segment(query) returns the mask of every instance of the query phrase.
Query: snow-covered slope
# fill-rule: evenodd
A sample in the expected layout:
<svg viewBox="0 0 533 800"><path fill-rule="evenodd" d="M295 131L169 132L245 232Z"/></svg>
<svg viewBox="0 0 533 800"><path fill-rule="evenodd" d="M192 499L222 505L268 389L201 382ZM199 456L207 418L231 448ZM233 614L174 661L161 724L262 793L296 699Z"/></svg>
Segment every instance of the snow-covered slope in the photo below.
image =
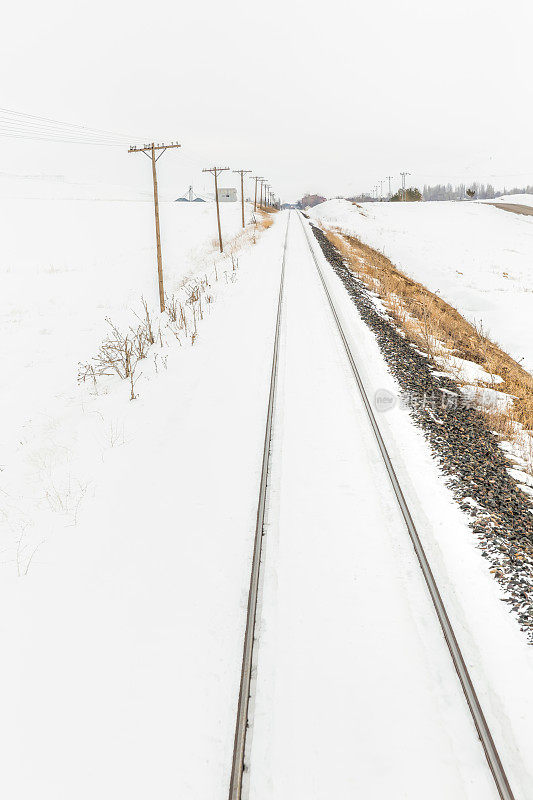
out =
<svg viewBox="0 0 533 800"><path fill-rule="evenodd" d="M310 215L327 226L334 226L358 237L365 243L383 252L398 267L452 304L468 319L482 324L485 331L528 370L533 371L533 337L531 333L531 320L533 312L533 217L514 215L480 203L457 202L395 203L368 203L357 206L342 200L332 200L312 208Z"/></svg>
<svg viewBox="0 0 533 800"><path fill-rule="evenodd" d="M529 194L511 194L507 195L502 195L492 199L488 199L479 201L485 203L501 203L521 205L529 206L533 207L533 195Z"/></svg>

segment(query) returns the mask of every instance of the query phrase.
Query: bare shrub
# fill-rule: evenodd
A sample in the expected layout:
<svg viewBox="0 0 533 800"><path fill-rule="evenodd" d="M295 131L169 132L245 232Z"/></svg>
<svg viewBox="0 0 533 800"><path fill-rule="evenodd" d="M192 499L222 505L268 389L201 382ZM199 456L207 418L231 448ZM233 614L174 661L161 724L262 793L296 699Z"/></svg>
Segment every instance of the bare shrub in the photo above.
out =
<svg viewBox="0 0 533 800"><path fill-rule="evenodd" d="M130 327L127 333L123 334L117 326L109 318L105 319L111 330L103 341L95 358L88 362L79 364L78 375L78 383L85 382L89 379L93 381L96 388L97 377L117 375L121 379L130 381L130 398L134 400L136 396L134 391L136 370L139 362L146 358L150 347L155 341L149 311L144 300L145 316L137 327Z"/></svg>

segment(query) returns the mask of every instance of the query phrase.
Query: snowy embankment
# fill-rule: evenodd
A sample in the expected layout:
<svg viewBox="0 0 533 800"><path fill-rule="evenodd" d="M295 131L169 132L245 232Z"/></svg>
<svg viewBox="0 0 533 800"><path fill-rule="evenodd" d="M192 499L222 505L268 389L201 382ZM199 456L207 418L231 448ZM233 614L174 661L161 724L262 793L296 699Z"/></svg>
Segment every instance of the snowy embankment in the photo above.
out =
<svg viewBox="0 0 533 800"><path fill-rule="evenodd" d="M158 314L152 203L21 199L0 202L5 229L0 252L2 357L0 512L2 559L0 639L2 643L0 746L4 755L2 786L12 800L54 797L90 798L207 797L224 796L231 751L253 526L279 276L282 226L239 243L237 269L212 246L217 224L213 204L161 204L163 254L167 292L176 292L188 274L208 279L195 343L181 334L181 345ZM77 364L94 356L107 330L106 315L124 329L135 324L142 294L149 302L156 332L162 321L162 339L142 362L135 389L138 399L130 403L128 383L112 377L77 386ZM240 204L226 204L221 210L225 240L240 231Z"/></svg>
<svg viewBox="0 0 533 800"><path fill-rule="evenodd" d="M388 203L369 203L357 205L341 200L332 200L312 208L309 215L329 227L336 227L384 253L397 267L457 308L466 319L483 325L484 332L529 371L533 373L533 337L529 336L533 306L533 218L506 213L496 208L482 204L466 202Z"/></svg>
<svg viewBox="0 0 533 800"><path fill-rule="evenodd" d="M529 194L511 194L509 195L503 195L490 199L486 199L478 201L479 202L491 204L492 203L500 203L521 205L533 207L533 195Z"/></svg>

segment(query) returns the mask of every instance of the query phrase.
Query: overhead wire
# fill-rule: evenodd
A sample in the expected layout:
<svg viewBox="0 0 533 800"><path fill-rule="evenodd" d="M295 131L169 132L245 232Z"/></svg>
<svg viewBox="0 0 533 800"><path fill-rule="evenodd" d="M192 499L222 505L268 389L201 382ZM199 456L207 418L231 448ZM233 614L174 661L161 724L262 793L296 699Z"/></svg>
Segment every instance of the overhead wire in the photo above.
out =
<svg viewBox="0 0 533 800"><path fill-rule="evenodd" d="M102 145L100 146L125 146L143 138L115 132L57 120L7 109L0 108L0 135L13 138L64 143Z"/></svg>

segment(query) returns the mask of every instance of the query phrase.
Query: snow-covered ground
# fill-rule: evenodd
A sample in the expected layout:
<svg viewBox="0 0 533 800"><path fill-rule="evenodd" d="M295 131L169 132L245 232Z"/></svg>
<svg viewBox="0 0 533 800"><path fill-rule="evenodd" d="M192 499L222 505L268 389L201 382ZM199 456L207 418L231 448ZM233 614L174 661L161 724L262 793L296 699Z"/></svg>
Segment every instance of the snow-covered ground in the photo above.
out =
<svg viewBox="0 0 533 800"><path fill-rule="evenodd" d="M510 194L508 195L502 195L492 199L487 199L479 201L485 203L501 203L523 205L533 207L533 195L529 194Z"/></svg>
<svg viewBox="0 0 533 800"><path fill-rule="evenodd" d="M432 799L496 800L497 794L403 522L352 375L297 217L293 215L289 244L280 356L279 403L275 414L269 514L264 557L265 572L259 640L257 681L250 760L250 798L265 800L348 798L426 800L429 786ZM439 493L449 523L459 517ZM404 411L394 420L405 427ZM419 458L423 447L410 448ZM332 283L339 283L326 264Z"/></svg>
<svg viewBox="0 0 533 800"><path fill-rule="evenodd" d="M466 202L372 203L355 205L343 200L330 200L311 209L310 216L328 226L335 226L347 233L355 235L365 243L381 251L398 267L452 304L469 320L483 325L484 331L527 369L533 372L533 337L531 333L531 319L533 311L533 217L510 214L486 204Z"/></svg>
<svg viewBox="0 0 533 800"><path fill-rule="evenodd" d="M11 463L12 453L45 428L50 432L77 399L79 392L76 383L78 363L94 356L108 328L106 317L126 327L136 321L135 314L141 311L141 297L145 298L153 310L158 308L153 201L102 201L62 199L0 199L0 209L3 231L0 247L0 277L2 288L0 299L0 372L5 389L0 396L0 418L10 422L0 430L0 465ZM162 244L166 292L173 293L186 275L211 270L216 253L216 218L214 204L161 202L160 206ZM231 239L240 229L240 204L225 204L222 210L224 236Z"/></svg>
<svg viewBox="0 0 533 800"><path fill-rule="evenodd" d="M427 787L407 765L423 752L417 767L422 770L431 762L432 796L485 799L491 796L492 786L486 792L469 744L459 744L464 729L456 699L457 677L441 654L442 640L436 635L433 613L424 594L405 528L395 526L396 502L391 501L387 481L338 338L331 333L332 321L319 303L312 260L293 245L293 261L287 264L288 283L280 391L285 390L285 401L277 414L272 473L273 497L266 542L264 594L258 668L258 727L252 732L260 797L294 797L297 788L293 778L305 769L306 797L325 797L324 786L335 785L335 797L362 796L377 800L393 795L408 798L427 797ZM517 798L524 800L533 794L533 692L533 654L503 602L465 517L451 497L421 431L412 424L407 410L398 406L378 415L379 424L491 729ZM346 290L313 243L369 396L382 389L399 394L374 336L359 316ZM427 658L425 675L406 690L419 659ZM427 740L410 749L422 726L426 726ZM313 408L324 421L320 431L314 430ZM373 741L380 752L370 769ZM394 692L397 669L406 673ZM379 494L379 513L369 500ZM269 779L269 768L276 769L276 785ZM360 425L349 421L348 404ZM439 716L443 727L431 730ZM396 724L396 744L389 738ZM330 757L322 761L321 744ZM445 761L439 765L433 746ZM326 771L332 784L323 783ZM313 331L305 322L312 317ZM322 334L314 339L315 326Z"/></svg>
<svg viewBox="0 0 533 800"><path fill-rule="evenodd" d="M124 325L134 322L142 294L157 307L152 203L21 199L1 202L5 232L1 245L2 414L0 509L2 543L0 639L4 655L0 666L2 789L13 800L85 798L223 797L231 750L253 526L279 276L282 231L269 230L239 249L237 270L218 256L212 242L217 227L213 204L161 204L166 289L175 291L188 273L207 275L212 303L205 306L196 341L155 345L136 386L139 398L131 403L125 382L103 378L96 394L90 385L76 386L77 362L94 355L105 330L105 315ZM222 209L223 230L227 238L240 231L240 204L226 204Z"/></svg>
<svg viewBox="0 0 533 800"><path fill-rule="evenodd" d="M94 355L104 333L106 314L123 325L132 324L142 294L157 307L152 204L20 199L1 206L10 223L2 244L1 277L8 290L2 300L3 368L2 427L0 501L3 561L0 584L0 680L2 787L11 800L109 800L119 797L206 800L227 795L285 220L285 213L253 243L241 243L236 271L216 254L214 206L162 203L163 251L168 291L177 291L189 273L206 276L214 302L205 306L196 341L157 343L143 365L132 403L127 385L114 378L78 387L76 363ZM375 800L388 796L426 797L429 779L435 796L488 800L493 792L484 762L386 479L310 261L293 214L269 502L256 707L252 744L252 798L295 798L303 789L308 800L363 794ZM422 434L410 423L407 410L396 407L380 421L482 701L520 800L533 791L527 768L533 757L530 719L533 715L531 652L506 609L462 515L442 481ZM359 318L343 286L326 265L327 276L370 393L382 387L398 393L373 337ZM222 207L225 236L239 233L239 205ZM426 782L410 768L423 752ZM400 749L391 749L393 732L407 730Z"/></svg>

